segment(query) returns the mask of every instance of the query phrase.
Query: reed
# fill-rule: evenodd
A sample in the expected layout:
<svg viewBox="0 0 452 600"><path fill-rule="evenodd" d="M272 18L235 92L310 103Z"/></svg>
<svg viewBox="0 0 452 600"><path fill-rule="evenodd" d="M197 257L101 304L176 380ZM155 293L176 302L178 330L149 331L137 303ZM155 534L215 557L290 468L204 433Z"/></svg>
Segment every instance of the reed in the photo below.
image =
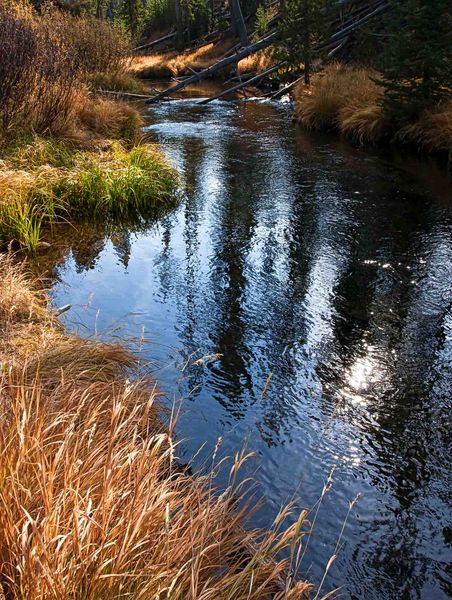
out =
<svg viewBox="0 0 452 600"><path fill-rule="evenodd" d="M95 600L106 598L169 598L176 600L261 600L265 598L293 600L307 597L312 586L304 581L294 582L288 575L289 562L279 557L285 546L292 553L303 537L305 513L287 530L280 527L291 509L282 510L275 520L273 529L265 532L244 528L250 509L242 499L244 487L238 481L238 472L247 456L240 452L233 461L229 486L221 494L215 490L214 473L192 475L178 466L173 422L163 426L156 385L149 377L128 381L136 359L121 346L100 343L66 335L47 305L45 293L34 290L22 267L14 265L10 257L0 256L0 358L2 363L0 417L0 568L2 593L12 600L39 600L75 598Z"/></svg>

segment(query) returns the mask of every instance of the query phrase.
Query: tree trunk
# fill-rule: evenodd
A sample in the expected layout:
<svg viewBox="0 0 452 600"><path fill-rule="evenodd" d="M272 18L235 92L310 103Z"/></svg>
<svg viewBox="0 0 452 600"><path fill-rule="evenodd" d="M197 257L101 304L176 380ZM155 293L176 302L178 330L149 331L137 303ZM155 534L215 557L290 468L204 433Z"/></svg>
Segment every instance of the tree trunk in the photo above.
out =
<svg viewBox="0 0 452 600"><path fill-rule="evenodd" d="M175 0L175 5L176 27L176 46L178 50L182 50L184 43L184 31L182 13L182 9L181 0Z"/></svg>
<svg viewBox="0 0 452 600"><path fill-rule="evenodd" d="M99 19L103 19L104 17L104 0L97 0L96 7L96 17Z"/></svg>
<svg viewBox="0 0 452 600"><path fill-rule="evenodd" d="M229 65L236 63L257 51L269 46L278 39L278 32L274 32L255 43L237 52L231 56L227 56L209 67L168 88L158 93L154 96L145 101L148 103L153 103L170 94L180 90L188 85L209 77L213 73L218 71Z"/></svg>
<svg viewBox="0 0 452 600"><path fill-rule="evenodd" d="M129 16L129 24L132 38L136 38L138 30L138 11L137 0L128 0Z"/></svg>
<svg viewBox="0 0 452 600"><path fill-rule="evenodd" d="M245 23L240 5L239 0L229 0L229 5L230 9L232 30L234 34L238 36L243 47L248 46L248 37Z"/></svg>

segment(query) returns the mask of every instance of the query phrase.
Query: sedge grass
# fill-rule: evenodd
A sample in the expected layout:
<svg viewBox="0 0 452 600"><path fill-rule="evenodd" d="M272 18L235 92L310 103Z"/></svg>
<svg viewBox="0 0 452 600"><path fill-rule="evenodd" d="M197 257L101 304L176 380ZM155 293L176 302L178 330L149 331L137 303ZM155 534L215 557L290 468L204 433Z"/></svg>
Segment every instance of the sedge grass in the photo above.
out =
<svg viewBox="0 0 452 600"><path fill-rule="evenodd" d="M281 549L292 550L303 539L305 512L288 530L281 527L291 508L280 511L270 532L245 529L244 522L250 514L246 504L239 502L244 489L236 476L247 455L239 453L233 462L229 486L218 494L213 483L214 472L194 475L178 467L172 422L163 427L155 382L148 378L128 381L135 359L124 347L67 336L46 304L46 294L34 290L22 266L14 265L10 256L0 256L0 359L2 367L0 378L0 578L1 592L11 600L60 600L67 599L100 600L109 598L192 600L293 600L307 597L312 586L304 581L295 582L288 576L289 561L280 558Z"/></svg>
<svg viewBox="0 0 452 600"><path fill-rule="evenodd" d="M401 143L409 144L421 150L432 152L452 153L452 102L446 101L435 108L424 112L415 119L407 123L396 123L388 119L383 113L380 101L383 93L382 88L375 83L379 73L364 68L334 63L327 66L324 71L314 77L312 85L307 87L301 83L296 86L294 94L296 116L299 122L308 129L336 129L359 144L375 143L385 139Z"/></svg>
<svg viewBox="0 0 452 600"><path fill-rule="evenodd" d="M325 68L323 72L315 77L311 86L307 87L301 83L295 88L296 114L299 122L309 129L337 129L359 141L377 141L383 130L383 119L380 111L377 106L377 100L381 93L380 89L372 80L374 73L367 69L334 63Z"/></svg>
<svg viewBox="0 0 452 600"><path fill-rule="evenodd" d="M0 175L0 188L2 195L0 206L0 234L5 242L15 242L30 251L34 251L39 244L42 227L60 221L86 218L107 221L120 218L142 218L153 211L173 205L177 194L178 179L175 172L155 146L151 144L137 145L128 150L120 142L111 142L108 148L94 152L68 151L62 142L41 141L26 148L22 147L10 160L10 167ZM26 163L31 169L25 170Z"/></svg>

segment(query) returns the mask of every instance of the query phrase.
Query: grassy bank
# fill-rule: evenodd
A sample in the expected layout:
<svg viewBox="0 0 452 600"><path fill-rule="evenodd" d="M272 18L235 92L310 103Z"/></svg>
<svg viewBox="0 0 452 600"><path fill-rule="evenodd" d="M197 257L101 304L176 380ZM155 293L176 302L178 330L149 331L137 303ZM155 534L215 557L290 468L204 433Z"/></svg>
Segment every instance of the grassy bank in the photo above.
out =
<svg viewBox="0 0 452 600"><path fill-rule="evenodd" d="M77 17L51 8L38 14L26 0L0 1L0 80L2 84L0 92L0 243L5 245L11 242L33 252L40 243L44 229L63 221L73 223L83 219L98 220L142 219L158 208L164 208L174 202L178 184L177 175L154 145L144 143L141 133L143 122L140 112L126 104L100 98L93 89L97 86L119 87L131 79L126 70L130 46L121 30L90 17Z"/></svg>
<svg viewBox="0 0 452 600"><path fill-rule="evenodd" d="M130 67L132 75L140 78L149 79L163 79L171 77L178 77L188 72L192 69L197 71L208 67L213 64L226 54L234 45L234 40L227 39L216 43L208 43L194 50L190 50L179 52L174 51L143 56L137 56L133 58Z"/></svg>
<svg viewBox="0 0 452 600"><path fill-rule="evenodd" d="M275 532L285 513L280 514L272 532L247 531L242 524L249 511L238 508L242 488L234 483L243 457L239 456L231 470L231 485L220 495L215 492L211 475L192 475L178 468L172 426L163 426L159 418L158 393L153 380L140 378L134 384L130 380L137 359L121 346L90 341L66 334L48 307L45 294L35 289L21 266L15 266L7 255L0 256L0 326L1 330L0 421L0 585L6 598L34 600L73 598L88 600L107 598L235 599L292 599L305 597L311 587L303 581L295 584L287 579L288 562L277 558L283 546L297 552L304 516L286 532Z"/></svg>
<svg viewBox="0 0 452 600"><path fill-rule="evenodd" d="M119 141L104 141L99 148L89 151L78 150L61 141L37 139L30 143L22 146L3 161L0 177L0 237L4 243L14 242L30 251L35 251L41 240L43 228L63 222L78 222L88 219L106 222L114 220L135 220L143 218L155 211L173 205L177 194L177 176L156 147L150 144L135 145L128 149Z"/></svg>
<svg viewBox="0 0 452 600"><path fill-rule="evenodd" d="M360 144L371 144L386 140L413 145L422 151L452 153L452 102L443 103L434 110L424 112L417 120L407 123L398 123L388 120L383 113L379 100L382 96L382 89L373 80L378 77L378 72L348 65L332 64L315 76L311 86L307 87L302 83L298 84L294 92L296 116L300 123L310 129L330 129L338 131Z"/></svg>

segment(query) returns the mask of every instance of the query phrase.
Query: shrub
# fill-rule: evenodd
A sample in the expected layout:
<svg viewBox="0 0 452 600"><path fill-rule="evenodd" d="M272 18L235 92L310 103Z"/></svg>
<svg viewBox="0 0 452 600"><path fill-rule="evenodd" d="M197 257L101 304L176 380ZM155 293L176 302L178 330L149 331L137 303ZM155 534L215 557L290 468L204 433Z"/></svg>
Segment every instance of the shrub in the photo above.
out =
<svg viewBox="0 0 452 600"><path fill-rule="evenodd" d="M33 128L38 131L55 130L67 121L73 109L73 96L77 78L76 68L72 58L46 23L35 16L30 8L23 3L0 0L0 82L0 104L1 124L0 135L5 136L13 130L25 130Z"/></svg>
<svg viewBox="0 0 452 600"><path fill-rule="evenodd" d="M66 47L73 58L77 68L85 77L97 73L110 73L125 70L127 66L127 60L131 52L131 45L129 37L123 28L106 20L101 20L89 15L75 16L65 12L52 8L43 14L42 19Z"/></svg>

